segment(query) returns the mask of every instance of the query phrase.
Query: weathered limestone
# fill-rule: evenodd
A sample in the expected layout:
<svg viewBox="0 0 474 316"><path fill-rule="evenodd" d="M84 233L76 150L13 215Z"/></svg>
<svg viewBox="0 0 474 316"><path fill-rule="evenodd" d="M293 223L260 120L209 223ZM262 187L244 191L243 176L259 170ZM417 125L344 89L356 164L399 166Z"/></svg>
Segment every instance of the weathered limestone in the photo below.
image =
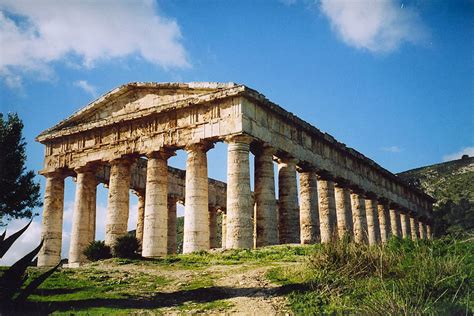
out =
<svg viewBox="0 0 474 316"><path fill-rule="evenodd" d="M379 200L377 207L378 211L378 215L380 231L380 235L381 241L382 243L386 243L390 237L390 222L389 211L388 206L386 202L382 200L382 201Z"/></svg>
<svg viewBox="0 0 474 316"><path fill-rule="evenodd" d="M152 258L166 255L168 251L168 244L167 240L168 232L168 176L167 159L174 154L166 150L161 151L148 154L147 176L145 204L145 212L144 235L142 249L142 256Z"/></svg>
<svg viewBox="0 0 474 316"><path fill-rule="evenodd" d="M94 237L92 231L92 219L95 218L96 206L96 187L98 183L95 177L95 172L91 169L78 169L77 172L75 204L74 209L69 254L69 267L75 267L87 261L86 257L83 253L86 247L92 242Z"/></svg>
<svg viewBox="0 0 474 316"><path fill-rule="evenodd" d="M321 238L321 243L327 243L331 241L335 237L336 233L336 210L335 199L334 182L329 178L318 175L318 189L319 211L320 230Z"/></svg>
<svg viewBox="0 0 474 316"><path fill-rule="evenodd" d="M320 241L319 218L318 187L317 186L317 176L315 172L311 170L305 170L300 172L300 234L301 244L313 244Z"/></svg>
<svg viewBox="0 0 474 316"><path fill-rule="evenodd" d="M433 238L431 226L430 224L426 224L426 234L428 239L432 239Z"/></svg>
<svg viewBox="0 0 474 316"><path fill-rule="evenodd" d="M393 236L397 237L401 237L400 226L400 222L398 212L394 207L390 207L389 212L390 216L391 234ZM397 218L398 216L398 220Z"/></svg>
<svg viewBox="0 0 474 316"><path fill-rule="evenodd" d="M183 253L189 253L202 250L207 250L210 248L209 239L209 221L208 198L208 184L207 157L206 152L210 149L210 145L206 143L195 143L185 147L188 154L186 165L186 182L184 232L183 241Z"/></svg>
<svg viewBox="0 0 474 316"><path fill-rule="evenodd" d="M381 240L380 235L380 227L378 217L377 200L374 196L370 197L370 195L365 201L366 216L367 224L367 229L368 241L369 245L375 245Z"/></svg>
<svg viewBox="0 0 474 316"><path fill-rule="evenodd" d="M367 224L365 204L365 200L362 195L359 191L353 190L351 193L351 201L353 221L354 239L355 243L367 243L368 239L367 230Z"/></svg>
<svg viewBox="0 0 474 316"><path fill-rule="evenodd" d="M128 159L118 159L111 161L111 172L109 185L108 204L106 223L105 243L110 246L114 244L117 238L126 234L129 214L129 192L131 175L130 173L130 169L132 162Z"/></svg>
<svg viewBox="0 0 474 316"><path fill-rule="evenodd" d="M351 202L350 189L343 184L336 184L335 189L336 214L337 222L337 228L338 236L341 240L344 236L352 238L353 234L353 229L352 225L353 223L351 206Z"/></svg>
<svg viewBox="0 0 474 316"><path fill-rule="evenodd" d="M408 216L407 212L402 212L400 213L401 227L401 232L402 238L411 238L411 233L409 215Z"/></svg>
<svg viewBox="0 0 474 316"><path fill-rule="evenodd" d="M227 176L227 215L226 248L230 249L243 248L253 249L253 233L254 227L253 218L254 208L250 185L250 176L249 155L250 143L251 139L243 135L232 137L227 139L228 147Z"/></svg>
<svg viewBox="0 0 474 316"><path fill-rule="evenodd" d="M275 193L275 185L273 159L274 150L270 146L261 145L254 151L255 157L254 161L255 167L255 188L256 228L256 239L255 246L258 247L278 244L278 230L277 211Z"/></svg>
<svg viewBox="0 0 474 316"><path fill-rule="evenodd" d="M136 237L139 241L141 246L142 244L143 246L143 234L144 226L145 206L145 192L141 191L134 191L138 198L138 209L137 220L136 233Z"/></svg>
<svg viewBox="0 0 474 316"><path fill-rule="evenodd" d="M279 158L278 163L278 182L279 186L278 217L279 239L280 244L300 243L300 218L298 200L296 173L296 161L291 158Z"/></svg>
<svg viewBox="0 0 474 316"><path fill-rule="evenodd" d="M44 242L38 256L38 266L55 266L60 262L61 258L62 233L64 200L64 175L58 172L43 174L46 178L46 182L43 207L42 230L41 237Z"/></svg>
<svg viewBox="0 0 474 316"><path fill-rule="evenodd" d="M214 207L209 206L209 221L210 241L210 248L212 249L216 248L220 248L219 247L217 243L217 209Z"/></svg>
<svg viewBox="0 0 474 316"><path fill-rule="evenodd" d="M222 237L221 243L221 247L224 249L226 249L226 245L227 227L227 214L224 212L223 211L221 215L222 217L222 224L221 239Z"/></svg>
<svg viewBox="0 0 474 316"><path fill-rule="evenodd" d="M413 241L415 241L419 239L419 225L418 220L413 214L412 216L411 214L410 219L411 237Z"/></svg>
<svg viewBox="0 0 474 316"><path fill-rule="evenodd" d="M426 226L424 222L419 221L419 233L420 239L426 239L427 237L426 230Z"/></svg>
<svg viewBox="0 0 474 316"><path fill-rule="evenodd" d="M168 196L168 200L167 204L168 208L168 218L167 241L167 254L176 254L177 250L177 199L172 196Z"/></svg>

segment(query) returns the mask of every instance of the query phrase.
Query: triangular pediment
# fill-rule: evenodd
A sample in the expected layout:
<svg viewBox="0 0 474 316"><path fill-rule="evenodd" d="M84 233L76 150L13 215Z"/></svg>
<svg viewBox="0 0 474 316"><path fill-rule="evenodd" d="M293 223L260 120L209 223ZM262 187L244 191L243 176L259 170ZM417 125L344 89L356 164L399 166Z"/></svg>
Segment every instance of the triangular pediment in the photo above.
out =
<svg viewBox="0 0 474 316"><path fill-rule="evenodd" d="M139 112L143 110L152 109L160 110L159 108L172 103L219 91L220 90L237 86L235 83L130 83L115 89L104 95L53 127L41 133L38 137L65 129L116 118Z"/></svg>

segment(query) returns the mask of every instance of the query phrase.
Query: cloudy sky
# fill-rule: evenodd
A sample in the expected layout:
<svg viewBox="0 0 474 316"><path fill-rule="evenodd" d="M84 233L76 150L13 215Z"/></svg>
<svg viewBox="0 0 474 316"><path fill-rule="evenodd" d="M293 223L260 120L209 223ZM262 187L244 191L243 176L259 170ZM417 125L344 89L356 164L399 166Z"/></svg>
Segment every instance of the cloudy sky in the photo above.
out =
<svg viewBox="0 0 474 316"><path fill-rule="evenodd" d="M362 1L297 0L265 1L108 1L0 0L0 109L3 113L18 112L25 124L24 135L28 145L28 169L42 169L43 147L34 141L34 137L104 93L126 82L139 81L214 81L243 83L263 93L273 101L341 141L363 153L391 171L396 172L460 157L463 153L474 154L474 73L473 69L474 35L474 5L472 1L417 0L413 1L386 0ZM13 252L1 263L9 263L33 246L39 237L39 216ZM225 181L225 145L219 145L209 152L210 176ZM69 178L66 183L65 228L63 254L67 253L74 198L74 184ZM97 238L103 238L107 190L99 186ZM184 168L185 153L180 152L169 161L172 166ZM131 197L130 229L136 221L136 197ZM9 227L9 232L22 225L23 221L13 221ZM43 178L37 180L44 186Z"/></svg>

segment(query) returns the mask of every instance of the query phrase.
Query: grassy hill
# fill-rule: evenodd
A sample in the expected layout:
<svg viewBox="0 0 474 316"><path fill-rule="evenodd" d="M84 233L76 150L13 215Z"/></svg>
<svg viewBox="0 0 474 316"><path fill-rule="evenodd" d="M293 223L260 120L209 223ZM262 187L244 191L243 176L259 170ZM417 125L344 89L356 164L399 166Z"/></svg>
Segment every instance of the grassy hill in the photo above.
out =
<svg viewBox="0 0 474 316"><path fill-rule="evenodd" d="M474 230L474 157L468 157L466 156L461 159L419 168L406 171L398 174L398 176L415 186L419 187L438 200L434 206L435 218L435 234L439 236L449 233L472 233Z"/></svg>

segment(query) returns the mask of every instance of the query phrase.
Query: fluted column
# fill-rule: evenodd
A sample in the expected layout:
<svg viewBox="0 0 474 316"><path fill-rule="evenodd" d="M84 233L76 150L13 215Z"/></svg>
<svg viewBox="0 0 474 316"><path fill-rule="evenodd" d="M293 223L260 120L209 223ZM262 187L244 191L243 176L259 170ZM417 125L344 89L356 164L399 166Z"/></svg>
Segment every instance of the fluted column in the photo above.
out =
<svg viewBox="0 0 474 316"><path fill-rule="evenodd" d="M95 218L94 214L96 210L96 187L98 183L93 169L85 168L77 169L75 202L69 252L69 267L76 267L88 260L83 253L86 248L92 241L93 237L91 223L93 218Z"/></svg>
<svg viewBox="0 0 474 316"><path fill-rule="evenodd" d="M296 174L296 160L289 158L279 158L278 163L279 204L278 209L279 214L278 218L279 234L279 244L300 243L300 222Z"/></svg>
<svg viewBox="0 0 474 316"><path fill-rule="evenodd" d="M162 150L148 155L147 169L145 207L145 216L143 236L142 256L152 258L166 255L168 251L168 169L167 160L173 153L166 150Z"/></svg>
<svg viewBox="0 0 474 316"><path fill-rule="evenodd" d="M413 241L415 241L419 239L419 232L418 221L414 214L413 213L410 217L411 236L411 237Z"/></svg>
<svg viewBox="0 0 474 316"><path fill-rule="evenodd" d="M254 225L253 218L254 208L250 185L250 170L249 161L250 137L243 136L236 136L226 139L228 146L227 175L227 215L226 248L230 249L243 248L253 249L254 241L253 237Z"/></svg>
<svg viewBox="0 0 474 316"><path fill-rule="evenodd" d="M334 237L336 233L336 209L335 194L334 183L332 179L318 175L318 190L319 212L320 231L321 239L321 243L327 243L331 241Z"/></svg>
<svg viewBox="0 0 474 316"><path fill-rule="evenodd" d="M137 219L136 232L136 237L139 241L141 246L142 244L143 246L143 234L144 224L145 204L145 192L141 192L135 191L133 192L137 195L138 201Z"/></svg>
<svg viewBox="0 0 474 316"><path fill-rule="evenodd" d="M255 188L256 226L256 247L278 244L278 230L277 213L275 193L275 185L273 159L274 150L270 147L265 145L260 147L254 152L255 156L254 162L255 166Z"/></svg>
<svg viewBox="0 0 474 316"><path fill-rule="evenodd" d="M338 236L341 240L345 236L353 238L353 229L352 225L353 223L351 205L350 189L343 183L338 183L335 187L336 216L337 222L337 228Z"/></svg>
<svg viewBox="0 0 474 316"><path fill-rule="evenodd" d="M60 173L45 173L46 181L43 207L42 228L41 237L44 242L38 256L38 266L54 266L60 262L61 258L62 232L64 200L64 175Z"/></svg>
<svg viewBox="0 0 474 316"><path fill-rule="evenodd" d="M217 243L217 210L215 207L209 206L209 221L210 241L210 248L212 249L217 248L219 247Z"/></svg>
<svg viewBox="0 0 474 316"><path fill-rule="evenodd" d="M351 202L353 219L354 241L357 243L366 243L368 240L367 231L367 224L365 204L365 200L359 191L351 191Z"/></svg>
<svg viewBox="0 0 474 316"><path fill-rule="evenodd" d="M367 229L368 239L369 245L374 245L380 242L381 239L380 234L380 228L378 216L377 203L377 199L373 196L369 196L365 201L366 214L367 224Z"/></svg>
<svg viewBox="0 0 474 316"><path fill-rule="evenodd" d="M426 227L424 222L419 221L419 233L420 239L425 239L427 238L426 233Z"/></svg>
<svg viewBox="0 0 474 316"><path fill-rule="evenodd" d="M127 233L127 229L129 214L129 194L131 175L130 171L132 162L127 159L119 159L111 161L111 167L109 184L108 205L106 224L105 243L110 246L114 244L117 238L126 234Z"/></svg>
<svg viewBox="0 0 474 316"><path fill-rule="evenodd" d="M389 211L387 203L384 201L379 201L377 206L380 231L380 234L381 242L385 244L390 237L390 224Z"/></svg>
<svg viewBox="0 0 474 316"><path fill-rule="evenodd" d="M184 232L183 241L183 253L189 253L202 250L207 250L210 248L209 241L209 222L208 199L208 183L207 156L206 152L211 148L210 144L204 143L196 143L187 146L186 150L188 154L186 166L185 207Z"/></svg>
<svg viewBox="0 0 474 316"><path fill-rule="evenodd" d="M431 224L426 224L426 232L427 238L431 240L433 237L432 233Z"/></svg>
<svg viewBox="0 0 474 316"><path fill-rule="evenodd" d="M221 247L224 249L226 249L226 245L227 227L227 214L224 212L222 212L222 224L221 239L222 237L221 243Z"/></svg>
<svg viewBox="0 0 474 316"><path fill-rule="evenodd" d="M411 239L411 232L409 214L405 211L404 211L400 213L401 226L401 230L402 238L403 238Z"/></svg>
<svg viewBox="0 0 474 316"><path fill-rule="evenodd" d="M175 254L177 251L177 198L169 196L167 205L168 209L168 217L167 240L167 254Z"/></svg>
<svg viewBox="0 0 474 316"><path fill-rule="evenodd" d="M319 218L318 190L317 183L317 176L315 172L311 170L307 170L300 172L300 224L301 244L313 244L320 241Z"/></svg>
<svg viewBox="0 0 474 316"><path fill-rule="evenodd" d="M398 212L394 207L390 207L389 214L390 212L390 219L391 231L391 235L397 237L401 237L400 226L400 222Z"/></svg>

